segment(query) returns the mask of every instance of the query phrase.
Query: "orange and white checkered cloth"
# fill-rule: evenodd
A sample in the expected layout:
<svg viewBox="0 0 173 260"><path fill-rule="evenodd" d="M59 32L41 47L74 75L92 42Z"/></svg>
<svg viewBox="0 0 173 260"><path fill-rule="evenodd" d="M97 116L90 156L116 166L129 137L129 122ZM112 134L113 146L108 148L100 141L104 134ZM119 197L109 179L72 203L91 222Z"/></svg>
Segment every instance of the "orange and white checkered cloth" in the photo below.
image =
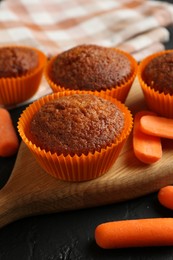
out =
<svg viewBox="0 0 173 260"><path fill-rule="evenodd" d="M3 0L0 4L0 45L16 44L21 45L30 45L41 50L47 55L53 55L79 44L88 43L92 43L105 46L117 47L130 53L139 61L150 54L164 49L164 42L168 41L170 36L169 32L166 28L168 25L173 24L173 5L166 2L143 0L60 0ZM51 91L44 80L38 92L34 97L35 99Z"/></svg>

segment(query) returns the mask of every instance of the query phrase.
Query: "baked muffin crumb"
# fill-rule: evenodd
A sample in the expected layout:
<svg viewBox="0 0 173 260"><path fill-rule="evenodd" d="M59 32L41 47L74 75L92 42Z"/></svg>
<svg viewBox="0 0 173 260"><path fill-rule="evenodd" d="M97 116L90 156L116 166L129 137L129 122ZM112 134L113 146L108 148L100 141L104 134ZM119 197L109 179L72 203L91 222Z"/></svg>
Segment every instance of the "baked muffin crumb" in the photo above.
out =
<svg viewBox="0 0 173 260"><path fill-rule="evenodd" d="M143 72L142 77L145 83L156 91L160 91L158 92L161 93L173 95L173 53L171 52L169 53L165 53L154 58L148 63Z"/></svg>
<svg viewBox="0 0 173 260"><path fill-rule="evenodd" d="M99 91L113 88L122 84L131 76L131 65L129 59L125 55L113 48L104 47L95 45L79 45L61 53L56 57L52 65L50 73L51 80L56 84L67 89L88 90L94 91L95 90Z"/></svg>
<svg viewBox="0 0 173 260"><path fill-rule="evenodd" d="M33 50L28 48L11 46L12 47L1 47L0 50L0 78L5 77L3 78L12 77L17 77L22 76L31 71L37 66L39 62L39 58L37 53Z"/></svg>
<svg viewBox="0 0 173 260"><path fill-rule="evenodd" d="M109 101L91 94L74 94L67 96L61 97L53 101L44 104L34 116L30 124L30 133L32 142L42 149L54 153L66 155L69 154L72 156L75 154L79 155L84 154L86 155L90 152L100 151L101 149L111 145L120 135L124 126L124 115L117 106Z"/></svg>

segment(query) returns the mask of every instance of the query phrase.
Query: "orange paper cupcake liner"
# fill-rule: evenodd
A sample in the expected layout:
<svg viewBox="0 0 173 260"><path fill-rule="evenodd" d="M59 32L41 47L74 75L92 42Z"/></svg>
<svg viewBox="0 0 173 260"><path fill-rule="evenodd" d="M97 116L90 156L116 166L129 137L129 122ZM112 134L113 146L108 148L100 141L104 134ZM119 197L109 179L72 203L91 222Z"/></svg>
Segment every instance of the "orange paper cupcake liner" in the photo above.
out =
<svg viewBox="0 0 173 260"><path fill-rule="evenodd" d="M124 103L127 97L131 87L133 83L136 76L137 72L138 65L136 61L130 54L125 52L118 49L115 49L115 51L117 51L121 53L127 57L130 62L131 66L131 73L129 77L124 79L124 82L120 85L114 86L110 89L100 91L115 98ZM53 92L57 92L70 90L54 83L51 78L51 69L52 65L57 57L57 55L53 57L52 57L50 61L47 64L44 71L45 77L47 81L51 88L52 88Z"/></svg>
<svg viewBox="0 0 173 260"><path fill-rule="evenodd" d="M166 50L151 55L147 57L143 60L141 62L138 69L138 79L144 95L147 105L150 110L155 112L161 116L167 117L169 118L173 118L173 96L169 94L159 93L159 91L154 90L152 87L146 84L143 78L143 72L145 68L150 62L153 58L157 57L166 53L168 53L173 52L173 50Z"/></svg>
<svg viewBox="0 0 173 260"><path fill-rule="evenodd" d="M4 78L0 78L0 104L2 105L9 106L18 104L23 102L27 100L33 96L36 92L38 89L43 74L43 70L46 64L47 60L47 59L43 52L40 51L34 48L22 46L16 46L18 47L27 48L35 50L38 54L39 58L39 65L29 73L25 75L20 77Z"/></svg>
<svg viewBox="0 0 173 260"><path fill-rule="evenodd" d="M26 108L23 112L19 120L18 125L18 130L20 135L22 139L28 147L42 168L49 174L61 180L70 181L84 181L93 179L98 177L106 173L115 162L122 148L132 129L133 121L131 113L126 106L117 100L113 98L102 93L95 93L95 95L105 98L116 104L121 110L125 116L125 125L122 133L117 140L105 149L102 149L100 152L90 153L87 155L82 154L81 156L76 155L72 156L69 155L65 156L62 154L58 156L56 153L47 152L43 149L41 149L34 144L29 136L29 129L31 120L33 116L40 108L45 103L58 98L62 96L69 95L77 93L93 93L89 91L67 91L65 92L59 92L48 95L36 101Z"/></svg>

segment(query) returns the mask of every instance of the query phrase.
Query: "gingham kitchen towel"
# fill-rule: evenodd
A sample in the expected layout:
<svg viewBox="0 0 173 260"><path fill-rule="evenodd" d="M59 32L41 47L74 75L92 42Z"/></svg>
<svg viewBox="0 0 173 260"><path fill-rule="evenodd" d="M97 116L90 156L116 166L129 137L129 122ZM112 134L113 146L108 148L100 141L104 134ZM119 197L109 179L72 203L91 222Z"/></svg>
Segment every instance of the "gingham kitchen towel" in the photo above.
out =
<svg viewBox="0 0 173 260"><path fill-rule="evenodd" d="M173 23L173 5L165 2L141 0L58 0L3 0L0 3L0 45L16 44L21 45L31 45L43 51L48 56L53 55L79 44L88 43L92 43L107 46L114 46L129 52L139 61L149 54L165 49L163 43L169 40L169 32L165 27ZM51 91L44 79L37 93L31 101Z"/></svg>

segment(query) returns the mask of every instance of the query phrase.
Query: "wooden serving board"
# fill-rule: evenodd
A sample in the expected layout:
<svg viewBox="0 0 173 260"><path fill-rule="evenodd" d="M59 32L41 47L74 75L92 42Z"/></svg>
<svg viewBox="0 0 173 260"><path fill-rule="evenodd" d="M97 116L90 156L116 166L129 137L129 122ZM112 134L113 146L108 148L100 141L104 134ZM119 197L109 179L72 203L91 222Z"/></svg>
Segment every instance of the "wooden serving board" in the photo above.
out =
<svg viewBox="0 0 173 260"><path fill-rule="evenodd" d="M125 145L118 159L112 168L104 175L94 180L79 183L75 183L60 181L50 176L42 170L35 160L33 156L22 141L15 165L10 178L6 185L0 191L0 228L13 221L27 216L57 212L109 204L132 199L156 191L162 187L173 183L173 166L171 158L173 154L173 141L168 140L164 140L163 145L163 156L160 161L152 165L146 165L137 160L133 152L132 143L132 134ZM142 92L136 79L129 94L126 104L133 113L146 108Z"/></svg>

